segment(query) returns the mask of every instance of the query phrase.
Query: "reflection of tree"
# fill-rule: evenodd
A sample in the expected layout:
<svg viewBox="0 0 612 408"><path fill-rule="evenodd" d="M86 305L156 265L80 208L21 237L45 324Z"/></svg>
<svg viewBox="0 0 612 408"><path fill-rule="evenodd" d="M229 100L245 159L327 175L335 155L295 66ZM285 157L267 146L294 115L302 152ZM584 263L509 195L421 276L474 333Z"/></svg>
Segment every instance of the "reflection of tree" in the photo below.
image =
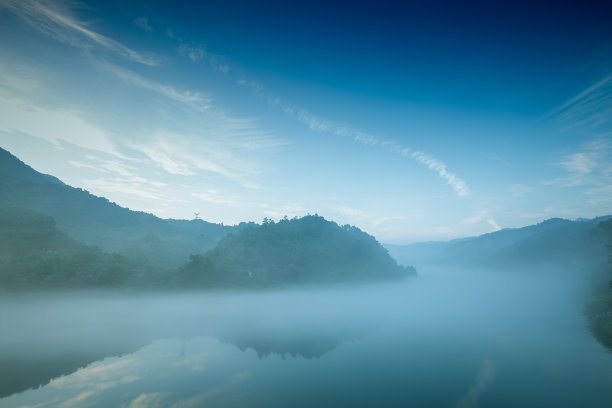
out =
<svg viewBox="0 0 612 408"><path fill-rule="evenodd" d="M241 350L253 349L257 354L259 358L267 357L274 353L284 358L287 355L294 357L301 357L309 359L318 358L334 350L337 346L346 340L332 337L310 338L294 338L280 339L256 337L241 337L241 338L229 340L221 339L233 344Z"/></svg>
<svg viewBox="0 0 612 408"><path fill-rule="evenodd" d="M308 331L294 331L290 333L279 333L275 331L264 332L260 331L249 331L226 333L217 336L222 342L231 343L243 351L252 349L256 352L259 358L264 358L274 354L281 356L303 357L308 359L319 358L335 349L341 344L357 340L365 334L368 327L364 326L345 329L319 331L315 330Z"/></svg>

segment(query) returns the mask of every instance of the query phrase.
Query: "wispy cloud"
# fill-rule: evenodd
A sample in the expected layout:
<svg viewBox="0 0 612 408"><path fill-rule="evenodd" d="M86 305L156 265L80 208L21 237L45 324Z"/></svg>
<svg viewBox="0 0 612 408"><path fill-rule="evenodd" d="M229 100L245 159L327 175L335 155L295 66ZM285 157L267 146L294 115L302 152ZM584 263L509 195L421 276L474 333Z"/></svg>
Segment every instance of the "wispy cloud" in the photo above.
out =
<svg viewBox="0 0 612 408"><path fill-rule="evenodd" d="M178 42L177 51L179 55L189 58L194 63L202 62L207 64L212 68L226 75L230 70L230 65L224 56L209 52L204 46L187 44L182 38L175 36L171 30L167 30L166 34L169 38Z"/></svg>
<svg viewBox="0 0 612 408"><path fill-rule="evenodd" d="M146 17L140 17L133 20L135 26L146 32L150 33L154 30L153 29L148 20Z"/></svg>
<svg viewBox="0 0 612 408"><path fill-rule="evenodd" d="M196 62L201 60L205 58L207 54L205 49L200 47L191 47L184 45L183 45L179 47L179 52L182 54L187 56L192 62Z"/></svg>
<svg viewBox="0 0 612 408"><path fill-rule="evenodd" d="M568 155L565 160L559 163L561 166L565 167L568 171L572 173L587 174L593 170L597 164L593 154L591 153L582 152Z"/></svg>
<svg viewBox="0 0 612 408"><path fill-rule="evenodd" d="M136 62L147 65L158 65L158 60L144 55L124 45L117 41L96 32L87 27L86 23L75 17L67 5L75 4L60 1L54 2L43 0L0 0L0 7L5 9L18 16L38 30L59 40L78 47L89 49L94 45L117 54Z"/></svg>
<svg viewBox="0 0 612 408"><path fill-rule="evenodd" d="M598 138L583 144L579 151L567 155L556 164L564 169L568 173L564 176L551 180L542 181L542 185L550 185L560 187L568 187L589 186L606 185L612 183L612 143L607 139Z"/></svg>
<svg viewBox="0 0 612 408"><path fill-rule="evenodd" d="M150 182L143 178L131 178L112 177L108 178L84 179L82 181L84 187L88 190L94 193L120 193L138 197L142 199L159 201L160 202L178 202L178 200L170 198L164 193L163 188L159 183Z"/></svg>
<svg viewBox="0 0 612 408"><path fill-rule="evenodd" d="M132 71L107 62L98 64L100 67L113 74L122 80L131 85L154 92L171 100L191 107L200 111L204 111L210 108L211 101L211 97L198 92L193 92L188 90L180 91L172 86L159 83L155 81L147 79L139 75Z"/></svg>
<svg viewBox="0 0 612 408"><path fill-rule="evenodd" d="M469 194L469 190L465 182L454 174L448 171L446 165L442 162L421 152L412 152L411 157L423 164L431 170L438 172L439 176L447 182L460 197L464 197Z"/></svg>
<svg viewBox="0 0 612 408"><path fill-rule="evenodd" d="M475 215L464 218L461 222L463 224L478 224L484 222L490 225L493 229L493 231L498 231L502 229L498 223L494 219L490 214L488 210L481 210Z"/></svg>
<svg viewBox="0 0 612 408"><path fill-rule="evenodd" d="M498 231L502 229L496 221L491 218L487 220L487 223L493 227L494 231Z"/></svg>
<svg viewBox="0 0 612 408"><path fill-rule="evenodd" d="M287 115L307 126L312 131L332 134L341 137L351 138L355 142L367 146L377 146L388 149L389 151L412 159L434 171L452 187L459 197L464 197L470 194L466 182L448 170L445 163L422 152L412 152L409 147L383 137L367 133L350 126L336 124L335 122L320 117L306 110L284 102L277 96L269 92L261 83L247 79L243 77L237 83L250 89L258 98L265 100L270 106L277 106Z"/></svg>
<svg viewBox="0 0 612 408"><path fill-rule="evenodd" d="M178 176L195 176L201 173L215 174L234 181L248 189L257 189L259 185L250 179L257 171L256 166L245 159L236 157L227 146L210 141L203 140L196 144L192 138L176 134L161 134L157 137L154 137L143 144L131 143L130 148L144 154L155 165L171 175Z"/></svg>
<svg viewBox="0 0 612 408"><path fill-rule="evenodd" d="M568 122L568 126L574 127L579 126L584 126L595 127L603 123L599 121L610 123L610 113L612 109L612 74L608 74L595 83L550 112L543 116L542 119L546 119L555 117L561 120Z"/></svg>
<svg viewBox="0 0 612 408"><path fill-rule="evenodd" d="M51 142L59 149L63 148L61 141L67 142L88 149L98 151L121 157L121 155L107 133L103 130L82 119L77 112L69 111L45 109L22 101L17 105L13 101L0 96L0 110L3 114L0 124L0 130L8 132L21 132Z"/></svg>

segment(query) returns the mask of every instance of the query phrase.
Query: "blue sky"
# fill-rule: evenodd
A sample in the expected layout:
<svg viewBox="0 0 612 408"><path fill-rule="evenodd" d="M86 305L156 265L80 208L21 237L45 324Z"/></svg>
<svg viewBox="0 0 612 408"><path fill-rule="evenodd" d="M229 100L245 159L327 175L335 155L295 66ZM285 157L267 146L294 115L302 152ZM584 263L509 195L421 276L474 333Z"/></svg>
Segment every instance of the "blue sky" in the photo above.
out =
<svg viewBox="0 0 612 408"><path fill-rule="evenodd" d="M209 1L196 5L186 2L0 0L0 145L39 170L132 209L150 212L164 218L192 218L197 211L203 219L227 224L317 213L342 224L354 224L387 243L450 239L536 223L551 217L590 217L612 213L612 10L604 3L438 2L394 4L355 2L287 2Z"/></svg>

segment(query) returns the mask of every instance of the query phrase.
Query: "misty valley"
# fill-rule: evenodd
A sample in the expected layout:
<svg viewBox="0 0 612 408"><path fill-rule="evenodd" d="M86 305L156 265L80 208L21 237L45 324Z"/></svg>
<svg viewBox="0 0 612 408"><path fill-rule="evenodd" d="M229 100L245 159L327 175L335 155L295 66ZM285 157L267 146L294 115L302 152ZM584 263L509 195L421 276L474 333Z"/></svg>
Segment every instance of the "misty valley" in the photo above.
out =
<svg viewBox="0 0 612 408"><path fill-rule="evenodd" d="M453 406L457 407L574 406L607 407L612 399L612 364L611 297L609 256L612 225L610 217L570 221L555 218L526 228L504 230L467 239L383 247L375 238L350 225L340 226L317 215L228 226L199 221L166 220L125 209L32 169L6 151L2 151L0 194L0 321L4 330L0 341L0 407L67 407L330 406Z"/></svg>
<svg viewBox="0 0 612 408"><path fill-rule="evenodd" d="M612 408L612 1L517 2L164 0L0 0L0 408Z"/></svg>

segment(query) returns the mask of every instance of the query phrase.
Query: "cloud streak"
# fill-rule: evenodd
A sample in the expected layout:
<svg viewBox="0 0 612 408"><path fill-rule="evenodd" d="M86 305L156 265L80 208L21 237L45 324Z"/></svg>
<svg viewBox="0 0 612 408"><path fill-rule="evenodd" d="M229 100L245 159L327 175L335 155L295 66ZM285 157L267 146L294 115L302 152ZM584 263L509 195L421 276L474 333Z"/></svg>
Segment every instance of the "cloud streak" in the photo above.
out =
<svg viewBox="0 0 612 408"><path fill-rule="evenodd" d="M145 56L113 39L100 34L88 28L86 24L72 15L64 3L41 0L0 0L0 8L4 8L19 17L38 30L59 40L81 48L89 49L93 45L120 55L138 63L151 66L158 65L158 60L154 58Z"/></svg>
<svg viewBox="0 0 612 408"><path fill-rule="evenodd" d="M99 66L129 84L161 95L171 100L193 108L201 112L209 109L212 101L211 96L204 95L199 92L192 92L188 90L184 91L180 91L169 85L162 84L151 80L146 79L132 71L126 69L110 63L99 63Z"/></svg>
<svg viewBox="0 0 612 408"><path fill-rule="evenodd" d="M454 174L448 171L445 163L444 163L419 151L411 153L411 157L424 165L431 170L436 171L440 177L446 181L460 197L464 197L469 194L469 190L465 182Z"/></svg>
<svg viewBox="0 0 612 408"><path fill-rule="evenodd" d="M392 152L412 159L438 174L456 192L459 197L466 197L470 192L466 182L448 170L445 163L422 152L411 152L410 148L393 141L361 131L352 127L339 125L331 121L317 116L306 110L282 102L280 98L267 91L261 83L241 78L237 83L242 86L248 87L258 98L265 100L270 106L279 106L285 114L295 119L308 127L312 131L332 134L337 136L350 138L355 142L365 146L379 146L387 149Z"/></svg>

